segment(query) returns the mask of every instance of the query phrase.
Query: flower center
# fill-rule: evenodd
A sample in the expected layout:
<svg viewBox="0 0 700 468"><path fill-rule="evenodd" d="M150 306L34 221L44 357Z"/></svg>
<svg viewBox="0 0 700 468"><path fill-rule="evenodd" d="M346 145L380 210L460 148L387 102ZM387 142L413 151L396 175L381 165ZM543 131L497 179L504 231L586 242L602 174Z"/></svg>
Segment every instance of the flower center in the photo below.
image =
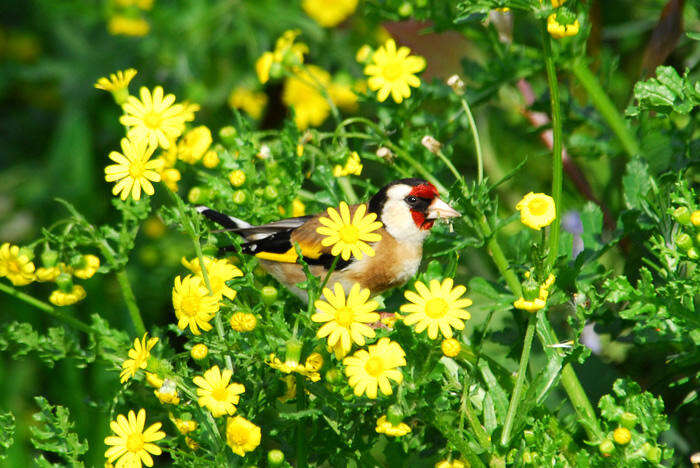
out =
<svg viewBox="0 0 700 468"><path fill-rule="evenodd" d="M160 127L162 120L161 114L152 111L144 114L143 121L145 126L151 129L156 129Z"/></svg>
<svg viewBox="0 0 700 468"><path fill-rule="evenodd" d="M433 298L426 302L425 311L426 315L430 318L436 319L444 317L447 312L449 308L448 304L444 299L440 298Z"/></svg>
<svg viewBox="0 0 700 468"><path fill-rule="evenodd" d="M352 323L353 323L354 319L354 312L352 308L346 306L339 309L337 309L335 316L335 321L342 327L349 328Z"/></svg>
<svg viewBox="0 0 700 468"><path fill-rule="evenodd" d="M242 446L246 444L248 440L248 432L243 428L235 427L228 431L227 434L228 441L233 443L233 445Z"/></svg>
<svg viewBox="0 0 700 468"><path fill-rule="evenodd" d="M382 76L388 81L395 81L402 76L403 73L401 61L394 59L396 60L390 60L387 62L385 64L382 71Z"/></svg>
<svg viewBox="0 0 700 468"><path fill-rule="evenodd" d="M226 387L218 387L213 390L211 394L212 398L219 401L226 401L227 397Z"/></svg>
<svg viewBox="0 0 700 468"><path fill-rule="evenodd" d="M136 453L142 450L144 445L144 441L142 433L133 433L128 436L126 443L126 448L129 452Z"/></svg>
<svg viewBox="0 0 700 468"><path fill-rule="evenodd" d="M184 314L192 317L196 315L198 311L199 305L199 301L197 297L193 296L188 296L182 299L181 306L182 310Z"/></svg>
<svg viewBox="0 0 700 468"><path fill-rule="evenodd" d="M339 236L342 241L346 243L351 244L355 243L359 240L360 234L359 230L356 226L352 225L344 225L339 231Z"/></svg>
<svg viewBox="0 0 700 468"><path fill-rule="evenodd" d="M378 377L384 370L384 364L381 358L377 356L369 358L365 365L365 370L370 376L374 377Z"/></svg>
<svg viewBox="0 0 700 468"><path fill-rule="evenodd" d="M531 214L535 216L541 216L545 214L548 206L545 200L535 199L528 204L528 208Z"/></svg>
<svg viewBox="0 0 700 468"><path fill-rule="evenodd" d="M142 176L145 169L145 165L143 161L139 160L135 160L133 161L132 161L129 167L129 174L134 178L139 178Z"/></svg>

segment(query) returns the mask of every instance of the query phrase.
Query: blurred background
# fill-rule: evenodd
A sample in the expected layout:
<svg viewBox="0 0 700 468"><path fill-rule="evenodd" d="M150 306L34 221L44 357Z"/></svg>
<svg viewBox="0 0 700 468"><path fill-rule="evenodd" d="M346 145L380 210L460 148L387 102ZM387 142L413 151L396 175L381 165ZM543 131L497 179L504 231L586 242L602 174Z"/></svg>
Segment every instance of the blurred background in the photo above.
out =
<svg viewBox="0 0 700 468"><path fill-rule="evenodd" d="M338 79L354 83L364 76L354 55L363 44L378 45L390 35L427 59L426 84L460 72L466 79L488 157L486 168L493 180L517 166L524 154L531 154L528 180L513 178L499 189L503 204L509 212L521 194L548 188L550 173L546 147L526 111L528 90L518 81L530 72L500 57L470 32L475 23L454 24L436 13L430 23L420 13L428 6L443 4L453 11L458 1L360 1L355 12L334 27L324 27L306 13L298 0L98 0L26 0L0 3L0 242L26 243L38 237L43 227L66 215L54 198L67 198L94 224L108 223L114 215L109 187L102 179L108 152L116 148L124 130L118 122L120 112L109 94L92 87L98 78L129 67L139 70L131 88L160 85L179 98L201 104L196 121L215 130L234 122L235 91L264 92L266 104L260 115L246 117L260 129L280 127L290 114L282 101L280 84L260 85L255 74L255 61L285 30L298 28L310 51L310 61L330 71ZM697 0L593 0L583 3L589 12L590 32L584 46L598 76L619 110L628 105L634 83L663 63L697 76L700 48L681 31L700 31ZM29 466L31 459L28 428L36 408L32 397L39 394L72 410L78 434L89 434L89 466L102 465L106 418L99 410L102 396L115 394L119 385L116 375L97 364L79 370L70 359L53 364L34 355L12 360L7 352L0 354L0 408L12 410L18 420L18 431L5 466ZM630 344L591 332L596 353L582 370L582 380L594 403L619 375L629 375L662 396L678 424L669 434L670 442L682 455L698 448L696 415L673 414L678 402L673 390L654 384L654 367L660 364L651 349L629 357ZM589 175L590 193L613 215L621 209L619 191L621 162L612 157L614 141L592 122L581 90L570 76L562 74L568 117L565 130L569 152L582 172ZM149 323L164 324L171 320L170 290L173 272L183 255L191 255L189 244L153 216L139 236L128 271ZM87 317L99 303L99 313L117 328L128 330L130 326L115 279L110 275L96 277L85 285L92 300L75 305L77 315ZM0 294L0 323L29 320L38 331L47 327L46 318L19 301ZM476 170L469 137L450 135L456 167L472 180ZM515 15L504 28L506 40L537 46L536 25ZM540 76L529 81L533 110L547 110L546 82ZM493 279L497 278L484 252L473 250L469 271ZM647 145L658 145L658 159L650 161L659 171L672 165L673 149L664 141L648 141ZM565 196L575 206L590 197L567 181ZM367 176L382 184L382 170L369 164ZM624 263L618 251L604 260L619 269ZM49 285L34 285L38 295L48 296ZM179 192L186 194L191 181L184 180ZM361 98L358 114L367 111ZM0 350L7 345L0 334ZM447 173L435 176L449 180Z"/></svg>

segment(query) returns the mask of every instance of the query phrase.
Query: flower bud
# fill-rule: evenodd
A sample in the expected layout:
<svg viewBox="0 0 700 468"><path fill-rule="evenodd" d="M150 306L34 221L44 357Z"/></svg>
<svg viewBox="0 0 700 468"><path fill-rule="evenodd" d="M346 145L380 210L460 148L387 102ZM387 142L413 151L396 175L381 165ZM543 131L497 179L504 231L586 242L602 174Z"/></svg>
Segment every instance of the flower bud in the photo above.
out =
<svg viewBox="0 0 700 468"><path fill-rule="evenodd" d="M624 427L630 429L634 428L637 422L637 416L634 414L629 412L625 412L621 415L620 420L620 424Z"/></svg>
<svg viewBox="0 0 700 468"><path fill-rule="evenodd" d="M691 223L695 226L700 226L700 210L696 210L691 214L690 219Z"/></svg>
<svg viewBox="0 0 700 468"><path fill-rule="evenodd" d="M223 126L219 131L219 136L224 143L230 145L234 143L237 135L237 130L232 126Z"/></svg>
<svg viewBox="0 0 700 468"><path fill-rule="evenodd" d="M291 338L286 342L285 362L295 366L298 365L300 359L303 343L295 338Z"/></svg>
<svg viewBox="0 0 700 468"><path fill-rule="evenodd" d="M66 293L70 293L73 289L73 284L71 275L66 273L61 273L56 279L56 284L60 290Z"/></svg>
<svg viewBox="0 0 700 468"><path fill-rule="evenodd" d="M397 13L402 17L407 17L413 14L413 9L412 5L408 2L403 2L399 7Z"/></svg>
<svg viewBox="0 0 700 468"><path fill-rule="evenodd" d="M458 356L461 350L461 344L457 340L453 338L449 338L442 341L441 345L441 349L444 355L448 357L454 357Z"/></svg>
<svg viewBox="0 0 700 468"><path fill-rule="evenodd" d="M533 457L534 454L528 451L525 451L522 456L523 464L529 464L533 463L534 455Z"/></svg>
<svg viewBox="0 0 700 468"><path fill-rule="evenodd" d="M646 441L642 446L641 449L644 455L644 458L653 463L659 463L661 459L661 449L652 445Z"/></svg>
<svg viewBox="0 0 700 468"><path fill-rule="evenodd" d="M200 187L195 187L191 188L189 192L187 198L190 203L197 204L201 202L202 198L202 191Z"/></svg>
<svg viewBox="0 0 700 468"><path fill-rule="evenodd" d="M272 185L269 185L265 187L264 192L264 197L268 200L272 201L277 199L279 197L279 193L276 188Z"/></svg>
<svg viewBox="0 0 700 468"><path fill-rule="evenodd" d="M341 372L336 368L332 368L326 372L325 377L326 381L332 384L339 384L343 382L343 377Z"/></svg>
<svg viewBox="0 0 700 468"><path fill-rule="evenodd" d="M273 79L278 79L282 77L284 73L284 68L281 63L275 62L273 62L270 67L270 77ZM289 54L295 59L293 60L298 61L295 55L293 54Z"/></svg>
<svg viewBox="0 0 700 468"><path fill-rule="evenodd" d="M615 447L612 441L608 439L604 439L599 445L599 450L601 454L605 457L609 457L615 449Z"/></svg>
<svg viewBox="0 0 700 468"><path fill-rule="evenodd" d="M446 84L451 87L455 94L460 95L460 96L464 94L466 89L466 85L459 75L455 74L447 78Z"/></svg>
<svg viewBox="0 0 700 468"><path fill-rule="evenodd" d="M228 175L229 181L234 187L238 187L242 186L245 182L246 181L246 177L245 172L239 169L234 171L233 171Z"/></svg>
<svg viewBox="0 0 700 468"><path fill-rule="evenodd" d="M526 301L532 301L540 296L540 286L534 279L531 274L522 284L523 290L523 296Z"/></svg>
<svg viewBox="0 0 700 468"><path fill-rule="evenodd" d="M201 343L199 343L194 345L191 349L190 353L193 359L198 360L204 359L207 355L208 353L208 349L206 345Z"/></svg>
<svg viewBox="0 0 700 468"><path fill-rule="evenodd" d="M394 426L396 426L402 422L404 415L402 410L399 405L394 404L389 406L387 410L387 421L391 423Z"/></svg>
<svg viewBox="0 0 700 468"><path fill-rule="evenodd" d="M681 233L676 236L675 244L682 250L686 251L690 250L693 246L693 242L691 237L686 233Z"/></svg>
<svg viewBox="0 0 700 468"><path fill-rule="evenodd" d="M682 206L675 209L672 213L672 217L679 223L683 225L687 226L691 224L691 216L689 211L687 207Z"/></svg>
<svg viewBox="0 0 700 468"><path fill-rule="evenodd" d="M690 248L687 252L688 257L694 260L699 258L698 253L696 249L694 248Z"/></svg>
<svg viewBox="0 0 700 468"><path fill-rule="evenodd" d="M436 154L441 150L442 144L432 136L427 135L422 138L421 143L424 147L430 151L431 153Z"/></svg>
<svg viewBox="0 0 700 468"><path fill-rule="evenodd" d="M284 453L281 450L275 449L269 451L267 455L268 463L269 467L274 467L281 466L285 459Z"/></svg>
<svg viewBox="0 0 700 468"><path fill-rule="evenodd" d="M525 430L523 433L524 438L527 443L532 443L535 439L534 432L531 430Z"/></svg>
<svg viewBox="0 0 700 468"><path fill-rule="evenodd" d="M388 148L386 147L381 147L377 149L376 154L379 158L383 159L388 163L392 162L395 157L394 153Z"/></svg>
<svg viewBox="0 0 700 468"><path fill-rule="evenodd" d="M42 253L41 256L42 265L47 268L51 268L51 267L55 266L58 260L58 252L52 250L47 246Z"/></svg>
<svg viewBox="0 0 700 468"><path fill-rule="evenodd" d="M276 288L272 286L266 286L261 289L262 300L264 304L268 305L268 306L272 304L276 301L278 296L278 292Z"/></svg>
<svg viewBox="0 0 700 468"><path fill-rule="evenodd" d="M245 192L242 190L236 190L232 195L232 200L234 203L239 205L244 203L245 202L247 197Z"/></svg>
<svg viewBox="0 0 700 468"><path fill-rule="evenodd" d="M613 433L613 439L616 443L620 445L624 445L628 444L631 440L631 434L630 430L625 427L618 427Z"/></svg>

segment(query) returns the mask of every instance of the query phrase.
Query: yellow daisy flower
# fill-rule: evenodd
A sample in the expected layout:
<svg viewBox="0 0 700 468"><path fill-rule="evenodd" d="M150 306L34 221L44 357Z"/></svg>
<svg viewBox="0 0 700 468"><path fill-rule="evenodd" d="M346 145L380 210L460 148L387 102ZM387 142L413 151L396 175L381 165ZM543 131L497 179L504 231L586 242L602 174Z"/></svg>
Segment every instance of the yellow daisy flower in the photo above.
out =
<svg viewBox="0 0 700 468"><path fill-rule="evenodd" d="M217 259L204 256L204 264L206 269L213 295L219 299L223 296L231 300L235 299L237 292L225 283L235 278L243 276L241 270L224 259ZM204 284L202 271L199 262L197 257L188 262L184 257L182 260L182 264L196 275L202 279L202 284Z"/></svg>
<svg viewBox="0 0 700 468"><path fill-rule="evenodd" d="M294 110L294 121L299 129L303 130L311 126L320 126L330 114L330 105L319 89L320 88L327 89L331 81L330 74L318 66L308 65L285 80L282 95L283 102Z"/></svg>
<svg viewBox="0 0 700 468"><path fill-rule="evenodd" d="M322 26L328 28L333 27L339 24L351 15L356 9L358 0L303 0L302 5L303 10L313 19Z"/></svg>
<svg viewBox="0 0 700 468"><path fill-rule="evenodd" d="M137 70L130 68L123 71L120 70L115 73L110 74L109 78L105 77L100 77L94 85L95 88L107 91L112 93L116 96L118 94L128 90L129 84L137 73ZM123 99L126 100L127 92Z"/></svg>
<svg viewBox="0 0 700 468"><path fill-rule="evenodd" d="M309 363L312 365L302 364L297 361L288 359L283 362L272 353L269 357L268 365L273 368L287 374L294 372L309 378L312 382L316 382L320 380L320 374L317 370L314 362Z"/></svg>
<svg viewBox="0 0 700 468"><path fill-rule="evenodd" d="M334 286L335 294L328 288L323 288L323 296L326 300L316 300L315 305L317 311L310 319L315 322L324 324L315 335L320 338L328 337L328 347L335 347L339 342L342 356L350 351L353 342L360 346L364 346L366 338L375 338L375 331L366 324L378 321L380 317L378 313L373 312L379 305L376 301L368 300L370 296L370 289L362 289L356 282L352 287L346 301L344 289L340 283L336 282Z"/></svg>
<svg viewBox="0 0 700 468"><path fill-rule="evenodd" d="M345 373L349 379L349 385L353 387L354 394L359 397L365 393L371 399L377 398L377 388L385 395L392 394L390 379L400 384L404 378L398 367L406 365L405 353L399 344L384 336L374 345L370 345L367 350L361 349L343 360L345 367Z"/></svg>
<svg viewBox="0 0 700 468"><path fill-rule="evenodd" d="M105 181L110 182L117 182L112 190L113 195L119 195L123 201L130 195L135 201L140 199L142 190L149 195L154 195L154 188L150 181L157 182L162 179L157 171L160 164L157 160L149 160L156 148L149 145L147 140L143 139L132 140L128 138L122 138L121 145L123 154L113 150L108 157L116 163L105 167Z"/></svg>
<svg viewBox="0 0 700 468"><path fill-rule="evenodd" d="M227 443L233 452L242 457L248 452L252 451L260 444L261 438L261 428L241 416L237 416L233 418L227 418L226 431L226 439Z"/></svg>
<svg viewBox="0 0 700 468"><path fill-rule="evenodd" d="M162 439L167 435L161 430L161 422L156 422L145 429L146 414L144 409L140 409L136 415L131 409L126 417L120 413L115 420L110 422L110 427L115 435L108 436L104 440L105 444L111 447L104 453L110 464L116 462L116 467L142 468L142 464L149 467L153 466L153 459L151 455L161 455L162 449L153 443Z"/></svg>
<svg viewBox="0 0 700 468"><path fill-rule="evenodd" d="M208 331L212 329L210 321L218 311L220 306L219 301L216 296L210 295L201 278L197 276L187 275L182 281L179 275L175 278L174 285L172 292L172 299L175 312L178 322L178 327L182 330L189 326L191 332L195 335L200 335L200 328L204 331Z"/></svg>
<svg viewBox="0 0 700 468"><path fill-rule="evenodd" d="M554 38L559 39L570 36L574 36L579 33L580 28L580 24L577 18L572 24L561 24L557 21L557 17L556 13L549 15L547 22L547 30L550 35Z"/></svg>
<svg viewBox="0 0 700 468"><path fill-rule="evenodd" d="M135 338L133 344L133 348L129 349L128 354L129 359L125 360L122 364L122 370L120 374L121 383L125 383L131 378L135 376L136 372L140 369L146 369L151 350L159 340L158 336L148 339L148 333L145 333L142 339Z"/></svg>
<svg viewBox="0 0 700 468"><path fill-rule="evenodd" d="M213 141L210 129L205 126L199 126L188 131L180 141L178 145L178 158L183 161L189 164L195 164L200 160L209 148Z"/></svg>
<svg viewBox="0 0 700 468"><path fill-rule="evenodd" d="M87 254L82 257L82 265L78 268L73 269L73 275L79 278L84 279L89 279L96 273L100 266L100 261L98 257L91 254Z"/></svg>
<svg viewBox="0 0 700 468"><path fill-rule="evenodd" d="M228 103L231 108L242 110L248 114L254 119L257 120L261 118L268 101L268 96L264 92L256 91L243 86L239 86L232 91L228 99Z"/></svg>
<svg viewBox="0 0 700 468"><path fill-rule="evenodd" d="M26 254L22 253L19 246L13 245L9 243L4 243L0 248L0 277L6 277L11 281L14 286L22 286L31 283L34 279L35 265Z"/></svg>
<svg viewBox="0 0 700 468"><path fill-rule="evenodd" d="M406 98L410 97L411 92L409 86L420 87L420 79L414 74L423 70L427 64L423 57L410 55L410 49L403 46L397 49L394 39L388 39L385 44L373 53L371 61L364 69L364 73L369 76L368 85L372 91L378 91L377 98L379 102L385 101L390 93L395 103L400 103Z"/></svg>
<svg viewBox="0 0 700 468"><path fill-rule="evenodd" d="M382 227L382 223L376 220L377 215L373 213L366 214L367 208L366 204L360 204L357 208L351 221L350 211L347 203L341 201L339 211L331 207L327 209L328 217L320 217L319 221L323 226L317 228L316 233L326 236L321 242L323 246L332 246L331 255L336 256L340 255L345 260L349 260L351 254L358 259L362 259L364 254L373 257L375 253L373 248L366 242L377 242L382 239L380 234L373 232Z"/></svg>
<svg viewBox="0 0 700 468"><path fill-rule="evenodd" d="M49 302L57 306L67 306L72 305L82 300L86 297L86 291L81 285L72 285L72 287L68 292L61 289L54 290L49 297Z"/></svg>
<svg viewBox="0 0 700 468"><path fill-rule="evenodd" d="M140 100L131 95L123 106L124 115L120 117L120 122L128 128L128 136L133 139L144 138L148 140L151 146L155 147L160 146L167 150L172 142L184 132L185 122L193 120L193 112L188 112L182 104L175 104L175 96L171 94L164 95L163 87L158 86L151 92L147 87L140 87Z"/></svg>
<svg viewBox="0 0 700 468"><path fill-rule="evenodd" d="M529 192L522 200L517 203L516 207L521 213L521 222L527 226L535 230L539 230L543 227L547 226L553 222L556 217L556 209L554 201L552 197L542 193L537 193Z"/></svg>
<svg viewBox="0 0 700 468"><path fill-rule="evenodd" d="M337 177L352 175L360 176L363 168L358 152L353 151L348 158L344 166L336 165L333 170L333 175Z"/></svg>
<svg viewBox="0 0 700 468"><path fill-rule="evenodd" d="M234 330L242 333L252 331L256 328L257 323L257 319L255 315L249 313L241 312L235 312L231 317L229 321L231 327Z"/></svg>
<svg viewBox="0 0 700 468"><path fill-rule="evenodd" d="M377 421L375 429L377 433L382 433L388 436L394 437L398 437L403 436L411 432L411 428L405 423L401 421L398 425L394 425L390 422L388 420L386 415L382 415Z"/></svg>
<svg viewBox="0 0 700 468"><path fill-rule="evenodd" d="M417 281L414 286L418 293L409 290L405 292L405 298L412 303L401 305L400 311L408 314L402 319L407 326L415 325L415 332L420 333L427 329L429 339L437 339L438 329L446 339L453 337L452 328L460 330L464 329L464 320L470 319L471 314L463 309L473 304L469 298L460 298L466 291L466 287L459 285L453 288L454 284L452 278L445 278L442 283L435 279L430 281L429 288L421 281Z"/></svg>
<svg viewBox="0 0 700 468"><path fill-rule="evenodd" d="M226 414L231 415L236 412L236 405L239 401L239 395L245 392L244 385L237 383L229 383L232 376L232 370L226 369L222 372L216 365L205 372L203 376L198 376L194 377L193 381L197 386L198 404L209 409L214 417L218 417Z"/></svg>

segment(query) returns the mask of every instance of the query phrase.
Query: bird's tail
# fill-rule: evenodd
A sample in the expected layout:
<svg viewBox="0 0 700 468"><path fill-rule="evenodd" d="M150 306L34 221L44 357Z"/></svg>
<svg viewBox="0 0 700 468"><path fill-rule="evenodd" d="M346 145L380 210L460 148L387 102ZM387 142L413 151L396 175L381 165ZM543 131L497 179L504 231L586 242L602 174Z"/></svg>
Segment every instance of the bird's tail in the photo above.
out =
<svg viewBox="0 0 700 468"><path fill-rule="evenodd" d="M225 229L234 231L243 230L253 227L250 223L217 211L205 206L197 206L196 209L200 214L213 221L225 228Z"/></svg>

